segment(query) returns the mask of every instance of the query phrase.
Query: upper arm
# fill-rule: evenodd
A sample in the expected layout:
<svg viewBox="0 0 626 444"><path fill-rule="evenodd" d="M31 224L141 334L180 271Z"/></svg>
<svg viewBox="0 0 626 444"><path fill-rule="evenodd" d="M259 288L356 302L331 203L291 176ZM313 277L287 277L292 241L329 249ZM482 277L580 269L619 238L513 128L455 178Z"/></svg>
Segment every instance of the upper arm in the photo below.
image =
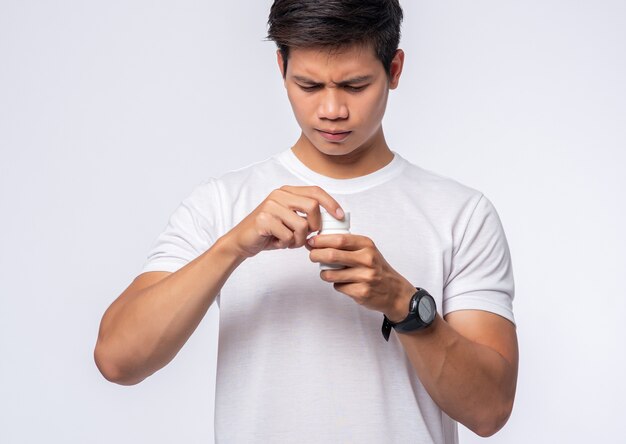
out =
<svg viewBox="0 0 626 444"><path fill-rule="evenodd" d="M470 310L480 310L504 317L514 322L513 308L512 304L515 292L512 262L507 240L502 225L495 207L485 196L481 195L466 224L458 224L454 242L455 246L450 261L450 270L444 283L442 305L442 312L444 316L451 312ZM455 316L465 316L464 313Z"/></svg>
<svg viewBox="0 0 626 444"><path fill-rule="evenodd" d="M119 309L127 302L131 299L140 291L153 285L154 285L173 273L164 271L151 271L139 274L122 293L111 305L106 312L113 313Z"/></svg>
<svg viewBox="0 0 626 444"><path fill-rule="evenodd" d="M160 271L142 273L136 277L124 291L111 304L105 312L100 323L96 345L94 351L94 358L96 365L105 378L111 381L120 381L119 376L119 371L111 357L117 353L110 353L111 347L106 346L107 340L115 329L115 320L117 316L132 299L141 291L156 284L166 278L173 273Z"/></svg>
<svg viewBox="0 0 626 444"><path fill-rule="evenodd" d="M461 335L474 342L488 347L497 352L516 369L518 360L518 352L516 330L512 308L514 293L513 269L507 240L498 214L494 206L484 195L480 195L466 224L460 225L457 235L457 246L452 257L450 273L444 285L442 311L445 320Z"/></svg>
<svg viewBox="0 0 626 444"><path fill-rule="evenodd" d="M500 354L504 359L510 363L516 373L518 365L518 344L515 325L509 320L499 315L487 311L477 310L458 310L447 314L444 318L452 328L454 328L461 335L474 342L488 347Z"/></svg>

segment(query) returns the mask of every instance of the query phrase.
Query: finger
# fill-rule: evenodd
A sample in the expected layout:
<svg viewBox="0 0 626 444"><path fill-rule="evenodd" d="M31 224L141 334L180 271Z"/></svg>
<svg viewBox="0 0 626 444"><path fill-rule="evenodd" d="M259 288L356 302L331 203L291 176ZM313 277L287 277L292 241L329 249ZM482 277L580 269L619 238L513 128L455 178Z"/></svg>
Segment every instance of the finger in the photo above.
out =
<svg viewBox="0 0 626 444"><path fill-rule="evenodd" d="M343 219L344 215L338 202L329 194L319 186L294 186L284 185L279 189L295 194L305 196L316 200L320 205L337 218L341 220ZM319 208L314 209L314 222L318 227L321 226L321 217L319 214ZM337 212L341 209L341 213Z"/></svg>
<svg viewBox="0 0 626 444"><path fill-rule="evenodd" d="M265 211L264 216L261 220L261 229L265 236L273 236L274 238L270 244L272 249L281 249L285 248L291 244L294 238L293 232L287 227L283 223L280 219Z"/></svg>
<svg viewBox="0 0 626 444"><path fill-rule="evenodd" d="M282 221L283 225L284 225L293 232L293 241L289 246L289 248L298 248L302 246L306 243L306 238L309 233L308 230L309 226L306 218L298 215L293 211L285 207L279 202L270 199L267 203L267 208L271 213L275 217Z"/></svg>
<svg viewBox="0 0 626 444"><path fill-rule="evenodd" d="M309 245L308 240L307 238L307 243L306 241L304 245L305 247L308 251L312 251L313 249L313 247Z"/></svg>
<svg viewBox="0 0 626 444"><path fill-rule="evenodd" d="M354 251L370 247L375 247L373 242L369 237L355 234L320 234L312 236L313 246L316 248L332 248L340 250Z"/></svg>
<svg viewBox="0 0 626 444"><path fill-rule="evenodd" d="M279 203L287 209L291 210L295 215L297 211L307 216L305 217L298 215L307 222L307 234L321 230L321 216L319 216L319 203L313 198L292 193L282 189L277 189L272 192L271 199Z"/></svg>
<svg viewBox="0 0 626 444"><path fill-rule="evenodd" d="M367 267L367 265L363 259L360 259L364 256L358 252L352 251L346 251L329 248L317 248L309 254L312 262L317 262L326 264L343 265L350 267Z"/></svg>
<svg viewBox="0 0 626 444"><path fill-rule="evenodd" d="M360 282L365 282L366 280L364 276L360 276L362 273L352 268L346 268L348 269L332 270L321 270L320 275L323 281L337 283Z"/></svg>
<svg viewBox="0 0 626 444"><path fill-rule="evenodd" d="M363 284L355 282L347 282L343 283L332 283L335 290L344 294L352 298L357 302L358 301L355 295L359 292Z"/></svg>

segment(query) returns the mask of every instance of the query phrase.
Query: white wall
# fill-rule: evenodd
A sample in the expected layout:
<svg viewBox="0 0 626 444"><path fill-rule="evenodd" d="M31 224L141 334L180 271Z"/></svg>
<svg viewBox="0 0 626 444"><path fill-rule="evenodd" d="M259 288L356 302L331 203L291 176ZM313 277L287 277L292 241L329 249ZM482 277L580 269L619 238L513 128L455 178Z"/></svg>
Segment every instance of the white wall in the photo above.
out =
<svg viewBox="0 0 626 444"><path fill-rule="evenodd" d="M202 180L268 157L292 145L298 132L275 65L273 43L263 41L270 0L241 2L114 0L108 2L0 0L0 443L212 442L217 319L215 306L173 362L138 386L120 387L105 381L95 367L92 355L101 314L137 274L153 241L178 203ZM408 59L400 89L392 94L385 123L389 144L412 162L482 190L494 203L504 224L513 257L517 294L514 306L521 350L520 374L515 410L507 426L489 443L558 443L616 442L623 428L626 365L623 324L626 313L622 275L626 267L624 178L626 130L626 3L616 0L572 2L564 0L433 2L404 0L403 42ZM483 442L462 429L463 443Z"/></svg>

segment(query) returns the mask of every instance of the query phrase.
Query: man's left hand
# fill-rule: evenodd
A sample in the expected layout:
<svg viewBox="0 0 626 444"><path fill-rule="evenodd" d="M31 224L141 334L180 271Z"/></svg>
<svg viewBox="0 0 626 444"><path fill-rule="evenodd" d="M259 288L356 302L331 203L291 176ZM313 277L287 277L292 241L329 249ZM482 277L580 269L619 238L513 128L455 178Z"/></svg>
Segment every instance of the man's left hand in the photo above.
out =
<svg viewBox="0 0 626 444"><path fill-rule="evenodd" d="M399 322L407 316L410 299L415 292L415 287L406 279L393 269L380 252L372 240L366 236L351 234L323 234L312 237L314 244L306 243L306 247L310 252L309 257L312 262L344 265L348 268L333 270L322 270L319 275L324 281L331 282L336 290L349 296L357 303L369 309L379 311L384 314L393 322Z"/></svg>

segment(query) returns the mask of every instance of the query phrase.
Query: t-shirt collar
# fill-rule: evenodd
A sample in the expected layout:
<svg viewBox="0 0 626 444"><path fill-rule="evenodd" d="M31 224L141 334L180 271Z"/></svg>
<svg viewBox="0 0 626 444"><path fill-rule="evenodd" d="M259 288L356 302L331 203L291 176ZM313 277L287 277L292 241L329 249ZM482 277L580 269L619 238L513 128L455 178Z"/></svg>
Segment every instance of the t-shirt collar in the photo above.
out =
<svg viewBox="0 0 626 444"><path fill-rule="evenodd" d="M346 179L332 178L321 174L314 171L305 165L295 154L291 148L274 155L288 170L309 184L319 186L328 192L349 194L350 193L356 193L381 184L388 181L399 174L402 170L407 161L395 151L391 150L394 156L390 163L371 173L362 176Z"/></svg>

